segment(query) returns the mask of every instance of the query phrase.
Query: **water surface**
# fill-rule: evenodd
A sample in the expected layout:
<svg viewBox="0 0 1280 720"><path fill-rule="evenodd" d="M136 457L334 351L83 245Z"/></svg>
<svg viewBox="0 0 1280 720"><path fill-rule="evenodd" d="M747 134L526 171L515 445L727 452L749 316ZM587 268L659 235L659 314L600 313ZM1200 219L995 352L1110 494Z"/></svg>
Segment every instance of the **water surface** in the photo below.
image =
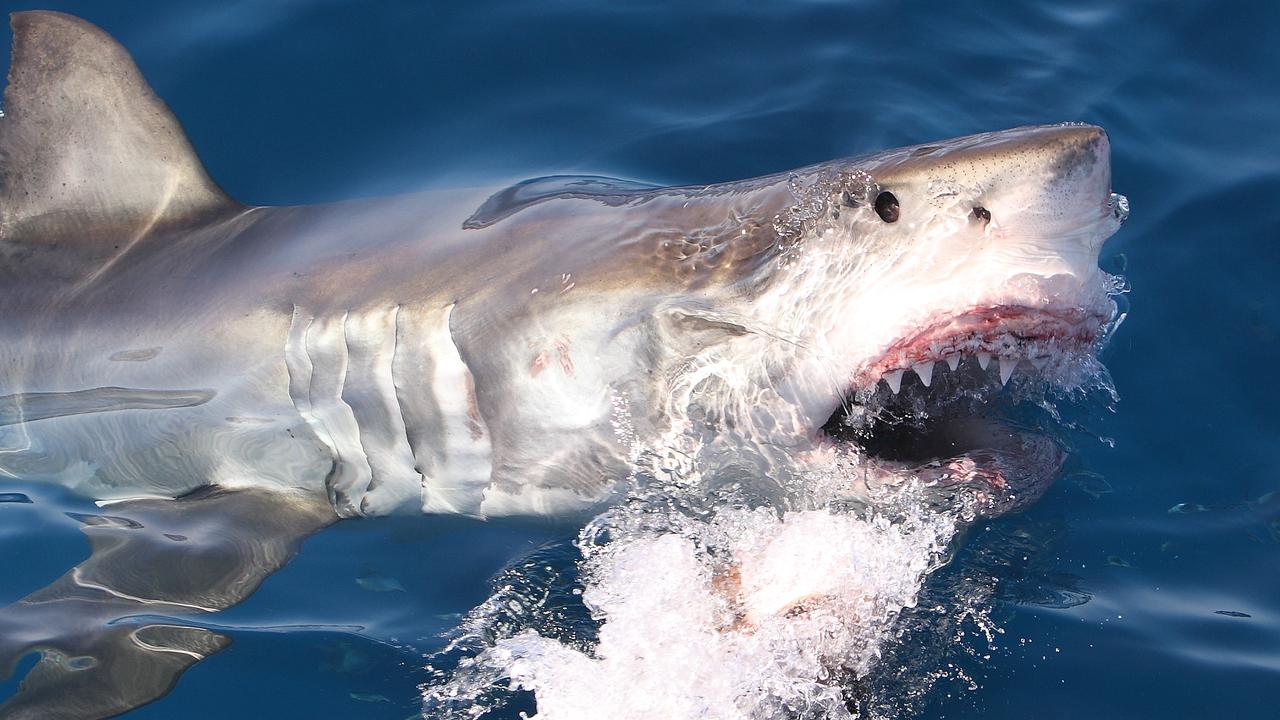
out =
<svg viewBox="0 0 1280 720"><path fill-rule="evenodd" d="M1030 123L1076 120L1099 124L1112 136L1115 187L1131 198L1133 217L1104 250L1104 266L1130 279L1130 316L1104 356L1122 398L1114 414L1099 410L1090 427L1109 441L1082 441L1065 477L1028 512L974 528L951 566L931 576L925 595L955 601L969 580L987 582L993 639L970 627L953 644L920 640L937 659L913 656L911 636L885 659L876 712L934 717L1275 717L1280 695L1280 476L1275 470L1280 316L1280 11L1266 4L1031 2L1018 7L874 2L701 3L475 2L140 2L113 4L49 1L39 5L82 15L120 39L183 123L212 176L238 200L266 204L309 203L433 187L490 184L556 173L591 173L662 183L705 183L759 175L866 151ZM435 681L429 658L466 613L491 595L490 580L509 564L545 557L554 571L572 574L571 528L397 517L340 524L308 540L299 556L239 607L204 619L234 644L188 672L169 696L130 715L137 718L261 716L401 718L421 712L419 684ZM0 541L5 560L0 602L10 602L55 578L87 552L72 512L96 512L93 504L56 488L5 480L0 494ZM920 697L893 698L894 668L944 667L957 664ZM512 717L529 704L519 698L494 717Z"/></svg>

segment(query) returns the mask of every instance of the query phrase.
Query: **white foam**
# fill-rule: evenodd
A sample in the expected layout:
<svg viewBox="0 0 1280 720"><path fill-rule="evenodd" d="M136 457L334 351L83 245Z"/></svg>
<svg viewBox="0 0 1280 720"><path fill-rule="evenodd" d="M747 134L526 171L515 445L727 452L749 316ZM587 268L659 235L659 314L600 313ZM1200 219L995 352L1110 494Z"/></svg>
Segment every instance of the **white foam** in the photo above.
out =
<svg viewBox="0 0 1280 720"><path fill-rule="evenodd" d="M849 718L841 684L871 672L902 608L913 606L924 579L955 531L954 522L944 516L918 514L862 517L821 508L777 516L772 510L723 509L696 521L672 512L665 531L654 531L653 516L611 518L611 542L596 546L584 532L584 601L601 626L595 647L569 645L528 630L494 642L445 687L427 688L428 700L465 695L483 686L476 675L507 679L511 688L533 691L539 720L632 719Z"/></svg>

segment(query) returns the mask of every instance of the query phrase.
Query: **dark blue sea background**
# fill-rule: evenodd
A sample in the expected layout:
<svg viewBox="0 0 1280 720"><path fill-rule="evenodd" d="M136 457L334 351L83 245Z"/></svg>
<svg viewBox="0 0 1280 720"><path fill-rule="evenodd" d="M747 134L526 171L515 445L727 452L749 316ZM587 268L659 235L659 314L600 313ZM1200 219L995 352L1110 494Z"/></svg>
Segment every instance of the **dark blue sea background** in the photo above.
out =
<svg viewBox="0 0 1280 720"><path fill-rule="evenodd" d="M994 645L970 633L945 651L974 683L948 679L901 712L927 718L1280 718L1280 324L1280 6L1272 3L1037 1L1021 3L793 2L693 2L244 0L8 3L8 9L50 8L82 15L118 38L178 116L213 177L235 198L254 204L301 204L438 187L496 184L560 172L609 175L662 183L707 183L767 174L841 156L1031 123L1084 120L1107 128L1113 145L1114 187L1130 199L1132 218L1104 248L1102 266L1129 278L1129 317L1102 356L1122 397L1114 411L1096 407L1091 429L1104 439L1080 441L1063 478L1030 510L974 529L954 560L956 567L988 566L996 588ZM574 528L413 517L343 522L307 540L300 555L243 604L199 622L232 636L233 646L191 669L168 696L127 716L133 718L403 718L419 714L428 658L465 613L490 595L490 578L540 547L566 543ZM6 479L0 492L25 493L32 503L0 503L0 605L49 583L87 555L87 542L68 512L99 512L91 502L55 487Z"/></svg>

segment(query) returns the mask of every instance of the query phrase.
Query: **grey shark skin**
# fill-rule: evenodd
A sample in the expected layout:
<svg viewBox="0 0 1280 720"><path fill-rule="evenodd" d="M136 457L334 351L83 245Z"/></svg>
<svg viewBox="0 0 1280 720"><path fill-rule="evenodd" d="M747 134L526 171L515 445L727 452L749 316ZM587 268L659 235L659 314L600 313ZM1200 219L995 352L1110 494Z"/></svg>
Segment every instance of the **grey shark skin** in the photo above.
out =
<svg viewBox="0 0 1280 720"><path fill-rule="evenodd" d="M238 602L291 556L305 536L339 518L400 512L578 518L623 495L641 476L711 480L716 462L746 459L763 476L797 474L844 442L821 430L835 412L896 394L905 370L929 386L936 364L995 357L1002 375L1093 354L1115 312L1096 255L1127 212L1123 199L1110 193L1109 142L1101 129L1083 124L1028 127L835 161L774 176L707 186L660 188L601 178L547 178L504 189L459 190L307 207L252 207L230 200L207 175L173 115L146 85L125 50L99 29L66 14L15 13L14 47L0 136L0 474L63 484L111 506L86 524L94 555L63 578L0 612L0 672L31 650L43 653L0 717L106 717L160 697L185 668L228 642L212 630L110 621L136 614L216 611ZM867 459L861 488L906 471L993 482L1053 475L1062 459L1055 447L1034 438L977 425L926 466Z"/></svg>

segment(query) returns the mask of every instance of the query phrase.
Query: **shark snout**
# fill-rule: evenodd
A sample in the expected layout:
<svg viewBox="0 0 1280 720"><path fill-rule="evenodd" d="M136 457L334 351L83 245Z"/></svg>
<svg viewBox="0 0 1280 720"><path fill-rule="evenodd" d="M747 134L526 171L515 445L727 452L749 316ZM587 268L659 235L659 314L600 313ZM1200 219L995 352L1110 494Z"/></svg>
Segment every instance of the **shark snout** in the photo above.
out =
<svg viewBox="0 0 1280 720"><path fill-rule="evenodd" d="M1029 145L1039 146L1038 151L1056 158L1056 166L1063 174L1070 174L1077 171L1090 172L1099 165L1109 164L1110 145L1107 133L1101 127L1084 124L1062 124L1035 128L1029 136ZM1027 152L1032 148L1021 148L1022 152Z"/></svg>
<svg viewBox="0 0 1280 720"><path fill-rule="evenodd" d="M1066 190L1077 194L1082 200L1104 204L1111 194L1110 143L1106 131L1099 127L1085 125L1081 126L1063 126L1051 135L1049 152L1054 153L1055 160L1049 165L1055 173L1055 181L1066 185Z"/></svg>
<svg viewBox="0 0 1280 720"><path fill-rule="evenodd" d="M1124 196L1113 192L1111 184L1110 141L1106 131L1096 126L1083 125L1079 126L1065 126L1054 136L1056 160L1052 167L1054 173L1045 191L1046 200L1057 210L1055 214L1058 220L1080 230L1071 234L1078 236L1096 257L1102 245L1128 217L1128 201Z"/></svg>
<svg viewBox="0 0 1280 720"><path fill-rule="evenodd" d="M1127 201L1111 190L1110 143L1107 133L1101 127L1079 124L1036 126L1009 132L1004 141L991 143L986 149L986 157L973 162L988 165L992 170L985 191L1002 234L1011 239L1032 239L1067 254L1086 253L1091 265L1104 241L1116 230L1127 215Z"/></svg>
<svg viewBox="0 0 1280 720"><path fill-rule="evenodd" d="M1022 127L911 148L888 156L872 172L884 187L923 199L935 194L937 188L975 193L974 200L989 212L1000 206L1006 216L1025 211L1047 216L1077 216L1086 209L1102 209L1110 198L1110 143L1106 132L1100 127L1084 124L1059 124Z"/></svg>
<svg viewBox="0 0 1280 720"><path fill-rule="evenodd" d="M989 174L985 185L992 194L1033 195L1065 212L1091 205L1101 207L1110 196L1110 143L1106 131L1097 126L1080 124L1063 124L1029 127L993 134L992 142L972 148L966 160L975 167L974 175Z"/></svg>

